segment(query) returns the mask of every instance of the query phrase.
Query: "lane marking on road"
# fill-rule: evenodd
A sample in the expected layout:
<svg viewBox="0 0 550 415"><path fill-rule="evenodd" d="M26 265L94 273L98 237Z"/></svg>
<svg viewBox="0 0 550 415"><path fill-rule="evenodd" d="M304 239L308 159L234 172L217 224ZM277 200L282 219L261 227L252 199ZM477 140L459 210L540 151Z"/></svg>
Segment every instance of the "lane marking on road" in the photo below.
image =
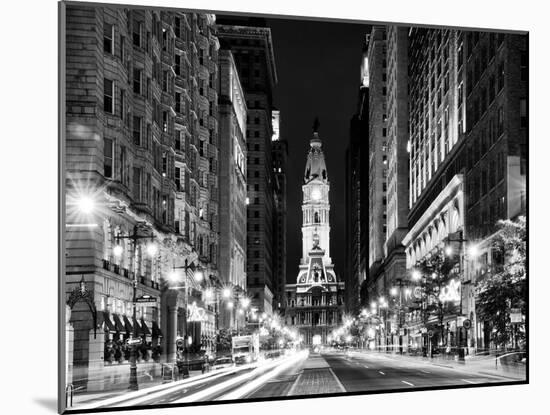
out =
<svg viewBox="0 0 550 415"><path fill-rule="evenodd" d="M242 386L237 389L232 391L229 393L219 397L215 400L225 400L238 399L251 394L257 390L262 386L286 370L294 366L300 360L293 359L292 361L285 362L280 365L276 366L272 371L266 373L258 378L246 383Z"/></svg>
<svg viewBox="0 0 550 415"><path fill-rule="evenodd" d="M410 386L414 386L415 385L409 382L405 381L402 380L401 382L406 384Z"/></svg>
<svg viewBox="0 0 550 415"><path fill-rule="evenodd" d="M423 370L420 370L420 372L428 374L432 373L431 372Z"/></svg>
<svg viewBox="0 0 550 415"><path fill-rule="evenodd" d="M303 370L297 377L287 394L287 396L289 396L293 395L298 383L301 378L303 374Z"/></svg>
<svg viewBox="0 0 550 415"><path fill-rule="evenodd" d="M381 371L378 372L382 375L385 375L385 373Z"/></svg>
<svg viewBox="0 0 550 415"><path fill-rule="evenodd" d="M478 382L474 382L466 379L460 379L463 381L471 384L475 384Z"/></svg>
<svg viewBox="0 0 550 415"><path fill-rule="evenodd" d="M346 390L339 379L338 378L335 374L333 370L329 366L329 370L330 372L333 376L339 387L341 388L342 392L346 392Z"/></svg>

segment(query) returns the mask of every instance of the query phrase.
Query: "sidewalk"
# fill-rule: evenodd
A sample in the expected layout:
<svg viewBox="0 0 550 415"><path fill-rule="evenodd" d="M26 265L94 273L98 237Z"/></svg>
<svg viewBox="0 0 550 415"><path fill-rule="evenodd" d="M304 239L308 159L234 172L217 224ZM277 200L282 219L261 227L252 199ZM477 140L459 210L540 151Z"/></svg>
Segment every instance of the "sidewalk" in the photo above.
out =
<svg viewBox="0 0 550 415"><path fill-rule="evenodd" d="M304 364L302 372L298 376L288 393L288 396L297 395L309 395L346 392L344 388L324 358L319 355L310 355Z"/></svg>
<svg viewBox="0 0 550 415"><path fill-rule="evenodd" d="M512 366L504 365L499 362L497 363L495 357L474 357L466 356L465 360L463 361L441 357L429 357L402 355L395 353L374 352L365 350L355 350L351 352L367 355L374 355L391 359L407 361L414 363L420 363L478 373L484 375L503 377L512 380L526 380L526 366Z"/></svg>
<svg viewBox="0 0 550 415"><path fill-rule="evenodd" d="M101 392L95 391L88 392L88 391L81 392L75 391L73 398L73 407L80 405L89 404L123 395L130 392L127 382L122 384L118 384ZM138 379L139 390L145 390L164 384L172 383L174 381L164 381L162 377L157 377L153 379ZM194 377L203 373L199 370L198 370L191 370L187 379Z"/></svg>

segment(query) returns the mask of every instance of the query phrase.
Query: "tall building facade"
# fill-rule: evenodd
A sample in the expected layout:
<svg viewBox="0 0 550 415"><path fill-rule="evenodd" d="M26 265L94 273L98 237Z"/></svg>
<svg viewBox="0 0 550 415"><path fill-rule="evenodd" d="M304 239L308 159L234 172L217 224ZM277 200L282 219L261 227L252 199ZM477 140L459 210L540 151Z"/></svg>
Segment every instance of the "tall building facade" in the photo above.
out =
<svg viewBox="0 0 550 415"><path fill-rule="evenodd" d="M353 313L358 312L361 304L366 302L366 286L368 271L368 230L369 212L367 208L369 194L366 188L368 181L368 148L369 96L368 68L366 52L366 47L364 47L361 68L361 84L359 88L356 112L350 122L350 139L345 155L346 161L346 258L344 278L346 289L345 303L348 312Z"/></svg>
<svg viewBox="0 0 550 415"><path fill-rule="evenodd" d="M386 207L387 203L388 151L387 105L386 101L387 93L387 51L386 38L387 32L385 26L374 26L368 38L367 51L369 95L368 130L368 230L369 240L368 261L369 277L367 283L367 303L376 298L384 289L384 243L386 239L387 219Z"/></svg>
<svg viewBox="0 0 550 415"><path fill-rule="evenodd" d="M411 29L411 51L410 164L410 230L404 240L407 254L407 267L411 272L422 261L439 250L450 248L448 260L456 264L451 273L455 280L457 294L453 311L444 313L442 330L437 330L435 318L427 322L436 328L433 344L443 344L455 348L490 348L490 322L477 321L475 286L499 259L492 254L491 240L498 220L525 214L525 189L527 128L527 38L519 35L443 30ZM421 327L420 316L417 310L409 315L411 327ZM476 246L479 255L468 254L469 246ZM463 324L465 320L470 320L470 328Z"/></svg>
<svg viewBox="0 0 550 415"><path fill-rule="evenodd" d="M202 267L208 277L217 279L217 216L218 180L216 171L218 118L216 82L218 43L212 32L213 15L118 8L104 8L68 5L66 11L66 63L65 130L67 224L65 236L66 260L65 279L68 315L66 331L68 364L67 382L90 390L104 388L103 378L91 378L92 373L108 376L128 376L129 349L125 341L136 334L143 340L137 354L138 370L154 370L156 363L175 360L177 336L187 336L186 328L193 327L192 343L212 350L215 333L214 306L203 298L193 275L179 275L187 290L175 289L167 276L186 261ZM149 295L153 300L137 309L133 320L133 287L135 283L137 297ZM201 319L187 319L188 307L201 310ZM82 200L88 200L85 214L78 210ZM146 249L152 241L157 249Z"/></svg>
<svg viewBox="0 0 550 415"><path fill-rule="evenodd" d="M408 81L408 56L409 52L408 29L404 27L394 26L387 27L386 53L387 75L387 88L382 91L386 93L387 139L387 144L386 185L386 237L384 247L385 253L384 268L385 288L390 289L397 281L402 279L405 272L405 251L402 242L408 228L408 221L407 217L409 210L408 200L409 162L407 148L409 129L408 105L409 100Z"/></svg>
<svg viewBox="0 0 550 415"><path fill-rule="evenodd" d="M273 276L274 290L273 310L283 315L286 302L285 295L287 254L286 241L287 234L286 230L287 222L287 181L288 145L287 141L280 136L280 127L281 119L279 110L274 110L272 113L272 128L273 132L272 141L272 153L274 181L274 238L273 245L274 249L273 262Z"/></svg>
<svg viewBox="0 0 550 415"><path fill-rule="evenodd" d="M220 193L219 216L220 221L219 248L219 267L220 279L223 285L236 292L246 293L246 217L247 209L246 200L247 196L246 185L246 136L247 108L243 90L240 83L236 66L231 51L221 49L219 56L220 78L219 111L220 137L220 165L219 174L220 188L226 190ZM243 317L238 314L234 308L228 306L229 301L222 298L219 311L221 328L236 329L238 325L243 326Z"/></svg>
<svg viewBox="0 0 550 415"><path fill-rule="evenodd" d="M465 128L464 75L462 68L463 45L462 33L454 30L441 30L413 28L410 34L410 102L410 157L409 220L410 230L405 239L407 251L407 268L411 269L440 247L444 246L450 235L464 231L464 177L461 166L462 161L461 152ZM438 329L438 316L433 316L423 321L422 310L416 310L410 314L409 337L420 334L418 327L426 326L435 333L429 342L434 345L446 343L447 336ZM456 316L446 315L442 324L449 324L450 331L456 332ZM427 334L422 332L422 344L429 347ZM421 246L416 255L411 256L411 246Z"/></svg>
<svg viewBox="0 0 550 415"><path fill-rule="evenodd" d="M286 312L287 324L297 327L306 345L319 344L327 344L329 333L341 323L344 309L344 282L339 281L334 271L334 265L330 256L330 208L329 197L330 185L320 138L316 126L310 144L302 188L303 195L302 212L303 217L302 234L302 257L300 261L296 284L286 284L287 305Z"/></svg>
<svg viewBox="0 0 550 415"><path fill-rule="evenodd" d="M475 293L469 288L477 284L496 267L502 264L503 259L492 245L492 237L497 230L496 224L499 219L514 219L520 215L526 215L526 193L528 122L527 104L528 100L528 45L526 36L498 33L466 32L463 37L464 47L463 67L466 72L465 108L466 114L466 137L462 154L467 159L463 163L465 175L465 227L464 238L478 246L478 258L470 258L466 272L463 296L467 304L462 314L471 321L473 326L468 332L469 346L481 350L492 348L491 338L492 324L479 318L476 312Z"/></svg>
<svg viewBox="0 0 550 415"><path fill-rule="evenodd" d="M237 22L218 22L217 29L218 36L233 54L247 103L247 179L247 192L249 203L247 213L247 285L248 293L252 298L251 306L261 313L271 314L273 307L273 255L274 182L272 152L272 97L273 89L277 82L270 28L246 26L249 22L245 20Z"/></svg>

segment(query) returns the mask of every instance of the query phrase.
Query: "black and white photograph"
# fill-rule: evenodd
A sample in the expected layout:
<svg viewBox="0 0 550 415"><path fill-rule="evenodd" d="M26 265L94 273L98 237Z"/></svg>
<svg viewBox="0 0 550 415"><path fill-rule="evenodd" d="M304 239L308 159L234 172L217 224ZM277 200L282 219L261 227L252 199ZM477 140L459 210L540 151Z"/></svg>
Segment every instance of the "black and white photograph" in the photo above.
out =
<svg viewBox="0 0 550 415"><path fill-rule="evenodd" d="M519 30L368 21L199 10L148 6L59 2L60 215L59 330L59 412L76 413L315 398L484 387L507 387L529 383L529 281L528 276L529 190L529 32Z"/></svg>

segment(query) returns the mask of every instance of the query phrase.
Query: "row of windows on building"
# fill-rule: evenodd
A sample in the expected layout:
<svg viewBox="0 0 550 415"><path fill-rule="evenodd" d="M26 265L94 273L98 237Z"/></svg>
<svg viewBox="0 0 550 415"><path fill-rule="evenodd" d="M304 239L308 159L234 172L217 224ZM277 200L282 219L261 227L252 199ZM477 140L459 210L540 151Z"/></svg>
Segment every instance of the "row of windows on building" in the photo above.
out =
<svg viewBox="0 0 550 415"><path fill-rule="evenodd" d="M490 193L494 187L498 185L505 177L506 173L506 157L504 152L499 152L482 167L476 172L472 173L468 179L468 186L467 190L468 194L468 206L472 205L478 202Z"/></svg>

